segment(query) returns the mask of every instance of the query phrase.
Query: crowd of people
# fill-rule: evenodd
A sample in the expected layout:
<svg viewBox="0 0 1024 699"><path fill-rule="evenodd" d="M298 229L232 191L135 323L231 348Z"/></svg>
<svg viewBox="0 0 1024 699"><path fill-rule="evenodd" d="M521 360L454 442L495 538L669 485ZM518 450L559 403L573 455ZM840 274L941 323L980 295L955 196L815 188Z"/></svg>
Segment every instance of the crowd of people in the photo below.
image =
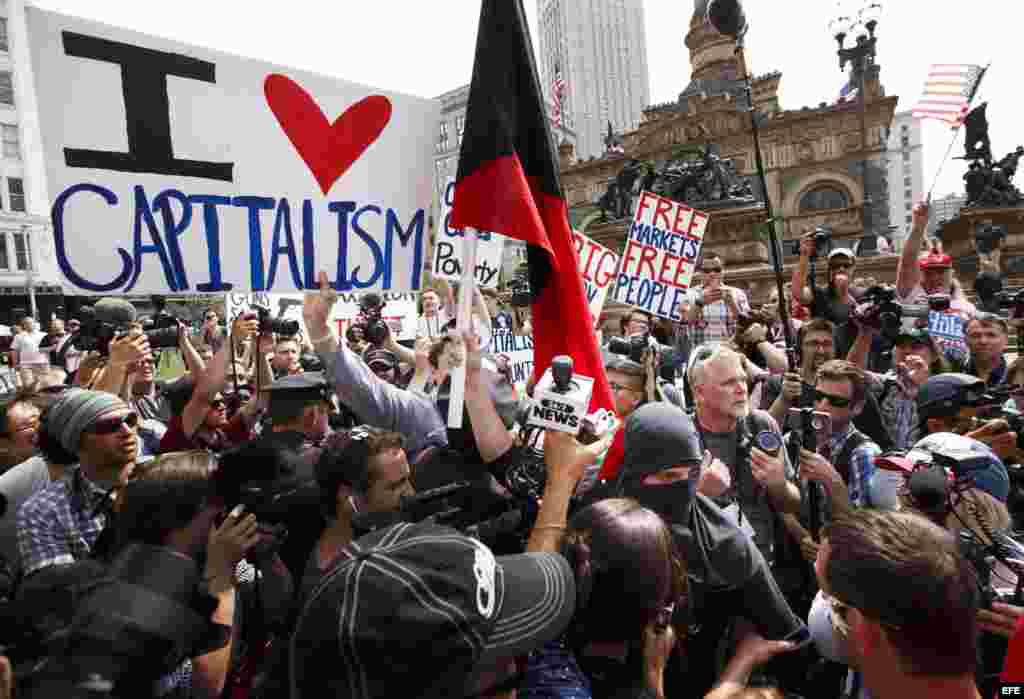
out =
<svg viewBox="0 0 1024 699"><path fill-rule="evenodd" d="M489 350L494 333L529 332L529 318L497 292L476 293L471 329L454 330L455 293L445 286L424 291L412 347L363 317L339 337L331 318L337 297L322 274L320 292L305 295L303 332L291 337L246 312L224 325L211 308L198 334L180 324L175 348L154 349L145 320L117 329L98 347L79 341L80 328L56 319L45 337L28 318L12 344L12 371L0 407L0 547L6 637L0 671L2 696L247 697L801 697L992 696L1024 610L1016 579L1024 554L1010 535L1020 510L1014 477L1021 456L1013 403L1024 366L1006 361L1008 319L976 311L952 276L952 260L936 251L920 253L928 208L920 206L899 269L895 297L912 306L944 293L964 332L941 342L910 316L894 331L864 301L851 251L827 253L827 288L817 288L807 269L818 250L808 236L792 284L755 310L742 290L726 284L723 260L705 253L681 323L673 327L637 310L613 319L595 319L619 425L589 440L530 426L504 363ZM452 375L464 368L464 416L458 428L449 421ZM164 352L181 353L182 375L157 379ZM787 346L779 305L788 307L796 347Z"/></svg>

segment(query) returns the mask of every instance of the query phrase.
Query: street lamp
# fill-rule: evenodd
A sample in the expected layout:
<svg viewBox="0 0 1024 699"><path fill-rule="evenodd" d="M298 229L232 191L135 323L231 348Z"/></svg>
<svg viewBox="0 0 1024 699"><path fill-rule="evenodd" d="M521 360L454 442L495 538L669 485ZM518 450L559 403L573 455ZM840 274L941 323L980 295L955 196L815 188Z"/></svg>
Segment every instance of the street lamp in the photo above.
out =
<svg viewBox="0 0 1024 699"><path fill-rule="evenodd" d="M880 3L867 0L861 0L859 9L854 12L848 11L849 3L840 4L839 12L829 23L829 31L837 43L840 70L845 71L850 64L850 84L856 86L861 118L861 137L863 153L862 165L863 219L864 236L860 245L860 256L877 256L877 239L873 224L871 191L869 180L866 83L868 74L875 64L877 45L876 32L883 8ZM847 46L847 39L852 39L851 45Z"/></svg>

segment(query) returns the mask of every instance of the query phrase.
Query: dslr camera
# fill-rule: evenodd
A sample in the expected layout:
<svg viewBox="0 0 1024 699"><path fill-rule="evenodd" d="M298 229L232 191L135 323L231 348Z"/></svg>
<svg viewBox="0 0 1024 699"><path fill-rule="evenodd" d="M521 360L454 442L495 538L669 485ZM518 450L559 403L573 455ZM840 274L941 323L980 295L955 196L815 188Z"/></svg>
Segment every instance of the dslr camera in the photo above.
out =
<svg viewBox="0 0 1024 699"><path fill-rule="evenodd" d="M154 315L143 324L145 334L152 349L165 349L177 347L179 338L179 320L166 310L167 298L160 295L152 295L151 300L154 307Z"/></svg>
<svg viewBox="0 0 1024 699"><path fill-rule="evenodd" d="M296 320L291 320L280 318L274 318L270 309L259 305L255 305L250 312L242 317L246 320L258 320L259 324L259 335L265 335L274 334L288 336L294 336L300 334L300 323Z"/></svg>
<svg viewBox="0 0 1024 699"><path fill-rule="evenodd" d="M370 292L360 297L359 306L360 310L359 315L352 325L353 329L357 327L362 331L363 338L373 346L381 346L387 339L390 333L390 329L382 317L382 312L386 304L379 294Z"/></svg>
<svg viewBox="0 0 1024 699"><path fill-rule="evenodd" d="M673 348L659 343L653 339L649 332L644 334L625 337L612 337L608 339L607 350L612 353L623 356L638 364L643 364L645 354L648 349L652 349L658 353L659 360L658 373L662 380L671 382L675 380L678 372L683 363L683 358L680 353Z"/></svg>
<svg viewBox="0 0 1024 699"><path fill-rule="evenodd" d="M522 308L529 307L532 303L533 299L533 295L529 279L529 271L527 265L520 265L516 270L513 277L506 283L506 291L509 295L508 301L509 305L515 308Z"/></svg>

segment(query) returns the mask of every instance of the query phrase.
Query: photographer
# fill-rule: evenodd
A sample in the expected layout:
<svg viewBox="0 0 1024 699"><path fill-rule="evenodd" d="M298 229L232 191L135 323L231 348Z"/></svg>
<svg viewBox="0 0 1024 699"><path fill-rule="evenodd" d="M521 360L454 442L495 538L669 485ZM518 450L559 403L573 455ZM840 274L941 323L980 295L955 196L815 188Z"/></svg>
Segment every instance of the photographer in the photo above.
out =
<svg viewBox="0 0 1024 699"><path fill-rule="evenodd" d="M230 351L225 345L199 376L182 378L167 390L174 414L160 443L160 452L181 451L206 448L218 452L240 444L252 438L255 426L266 400L263 395L253 396L230 420L227 415L226 404L222 392L227 385L227 366ZM265 389L274 381L265 351L271 338L267 335L259 336L259 320L241 320L237 328L241 335L256 338L259 385Z"/></svg>
<svg viewBox="0 0 1024 699"><path fill-rule="evenodd" d="M691 346L695 347L708 342L724 342L732 339L736 333L736 324L738 316L751 312L746 294L742 290L724 284L724 264L721 258L713 253L708 253L703 258L700 269L703 280L703 286L692 288L687 300L689 306L686 314L687 326L691 334Z"/></svg>
<svg viewBox="0 0 1024 699"><path fill-rule="evenodd" d="M219 324L218 314L214 308L211 307L206 309L201 334L203 343L210 348L213 354L218 353L226 340L223 331Z"/></svg>
<svg viewBox="0 0 1024 699"><path fill-rule="evenodd" d="M920 435L941 432L949 432L970 437L988 445L1000 458L1009 462L1020 461L1020 451L1017 446L1018 435L1010 430L1005 420L979 421L977 417L979 399L985 394L986 386L982 380L966 374L948 373L930 377L920 388L917 395L918 427ZM990 406L994 405L993 401L984 400L980 401Z"/></svg>
<svg viewBox="0 0 1024 699"><path fill-rule="evenodd" d="M809 277L809 266L819 253L818 246L821 241L831 244L831 230L825 237L820 230L806 233L800 241L800 259L792 281L794 290L800 289L800 301L808 306L811 318L823 318L834 324L836 355L844 358L853 342L856 330L850 322L850 315L856 303L851 293L851 283L856 262L855 254L847 248L837 248L828 253L826 274L827 289L816 287L815 280Z"/></svg>

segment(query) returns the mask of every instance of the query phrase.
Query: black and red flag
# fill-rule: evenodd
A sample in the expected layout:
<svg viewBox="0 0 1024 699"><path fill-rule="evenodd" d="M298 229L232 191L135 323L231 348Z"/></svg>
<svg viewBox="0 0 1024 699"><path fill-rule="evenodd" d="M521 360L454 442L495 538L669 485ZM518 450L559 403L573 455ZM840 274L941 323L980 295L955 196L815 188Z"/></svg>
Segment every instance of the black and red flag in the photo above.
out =
<svg viewBox="0 0 1024 699"><path fill-rule="evenodd" d="M453 206L452 227L496 232L527 243L531 287L533 291L532 322L534 333L534 374L538 379L556 355L571 355L576 373L596 379L590 410L615 408L603 366L569 225L567 206L560 183L557 158L521 0L483 0Z"/></svg>

